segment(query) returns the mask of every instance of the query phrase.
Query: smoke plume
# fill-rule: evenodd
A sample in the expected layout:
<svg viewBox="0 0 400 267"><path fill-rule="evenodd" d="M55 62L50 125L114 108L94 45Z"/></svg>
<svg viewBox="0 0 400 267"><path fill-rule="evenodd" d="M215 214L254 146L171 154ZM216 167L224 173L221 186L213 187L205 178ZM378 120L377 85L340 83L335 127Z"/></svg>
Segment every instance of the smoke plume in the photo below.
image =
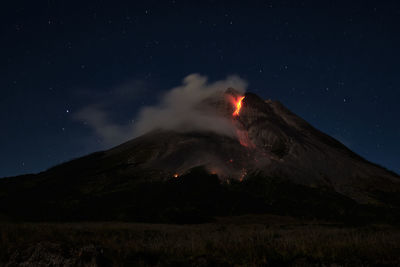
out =
<svg viewBox="0 0 400 267"><path fill-rule="evenodd" d="M139 113L136 124L134 128L134 135L138 136L150 131L157 129L172 130L180 132L197 131L209 131L225 135L234 136L235 132L232 123L227 119L211 111L208 106L204 104L206 100L216 95L221 94L229 87L235 88L238 92L243 93L247 87L247 83L237 76L229 76L224 80L208 83L207 77L196 74L191 74L184 78L181 86L172 89L165 94L158 105L143 108Z"/></svg>
<svg viewBox="0 0 400 267"><path fill-rule="evenodd" d="M143 84L136 82L127 84L113 89L114 94L110 95L106 94L96 94L91 91L87 94L93 97L92 103L73 113L73 120L81 122L90 127L106 149L156 129L172 130L180 132L197 131L211 131L220 134L231 136L235 136L235 131L231 122L227 119L219 115L206 104L207 100L216 99L217 94L222 94L229 87L235 88L239 93L243 93L247 85L245 81L236 76L230 76L223 80L209 83L207 77L196 74L191 74L183 79L182 85L167 91L162 96L158 104L142 108L137 114L137 117L124 124L114 118L121 109L129 110L130 105L138 103L138 98L143 100L144 96L149 93Z"/></svg>
<svg viewBox="0 0 400 267"><path fill-rule="evenodd" d="M80 110L74 114L73 118L76 120L81 121L93 129L98 138L103 142L105 147L113 146L124 142L132 138L132 125L129 124L125 125L121 125L116 123L112 121L109 115L105 110L100 107L94 106L89 106Z"/></svg>

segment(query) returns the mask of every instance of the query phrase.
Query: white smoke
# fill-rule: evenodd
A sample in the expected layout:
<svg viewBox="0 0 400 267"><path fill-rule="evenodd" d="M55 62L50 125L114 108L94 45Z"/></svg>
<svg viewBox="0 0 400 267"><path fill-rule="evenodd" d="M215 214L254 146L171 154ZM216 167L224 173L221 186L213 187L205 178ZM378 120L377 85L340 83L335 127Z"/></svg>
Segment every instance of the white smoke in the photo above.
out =
<svg viewBox="0 0 400 267"><path fill-rule="evenodd" d="M125 125L121 125L113 122L107 112L99 107L93 106L89 106L80 110L74 114L73 119L84 122L88 126L92 128L99 139L103 142L105 147L113 146L124 142L129 140L132 136L133 128L130 124Z"/></svg>
<svg viewBox="0 0 400 267"><path fill-rule="evenodd" d="M184 78L181 86L172 89L165 94L158 105L143 108L139 113L136 124L134 128L134 135L138 136L156 129L172 130L180 132L199 131L209 131L234 137L235 133L232 123L227 119L213 112L209 112L206 105L200 105L206 100L216 94L224 92L228 88L234 88L239 92L243 94L248 84L238 76L229 76L224 80L208 83L207 77L196 74L191 74Z"/></svg>
<svg viewBox="0 0 400 267"><path fill-rule="evenodd" d="M74 113L72 118L83 123L91 128L94 132L96 136L106 148L117 145L128 140L156 129L173 130L180 132L197 131L211 131L220 134L234 136L235 132L232 123L227 119L216 114L215 110L210 112L209 106L203 104L202 102L222 92L231 87L236 89L239 93L243 93L248 84L237 76L229 76L224 80L208 83L207 77L196 74L191 74L183 79L182 85L167 91L156 105L142 108L139 112L137 118L127 123L123 124L116 122L114 118L116 114L114 107L127 106L132 100L145 94L146 90L142 84L137 82L127 84L113 90L114 94L110 95L104 94L95 95L93 103L78 110ZM94 92L89 92L89 96L93 96Z"/></svg>

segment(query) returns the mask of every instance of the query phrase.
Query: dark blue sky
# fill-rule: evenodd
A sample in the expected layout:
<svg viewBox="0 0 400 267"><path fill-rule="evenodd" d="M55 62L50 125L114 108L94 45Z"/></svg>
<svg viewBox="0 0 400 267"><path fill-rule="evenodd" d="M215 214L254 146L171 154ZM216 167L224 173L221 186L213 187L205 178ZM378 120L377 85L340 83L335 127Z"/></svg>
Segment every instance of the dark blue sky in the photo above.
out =
<svg viewBox="0 0 400 267"><path fill-rule="evenodd" d="M0 177L40 171L59 163L109 146L85 122L74 119L77 112L88 106L102 107L115 124L127 125L132 123L138 108L156 103L160 93L180 84L184 77L193 72L208 76L211 81L220 80L231 74L239 75L249 83L248 90L267 98L278 100L319 129L333 136L367 159L400 173L400 131L399 118L400 81L399 76L400 48L400 4L396 1L327 1L314 2L300 1L262 1L234 4L229 1L142 1L83 1L79 4L72 4L68 1L17 1L13 4L1 4L0 97Z"/></svg>

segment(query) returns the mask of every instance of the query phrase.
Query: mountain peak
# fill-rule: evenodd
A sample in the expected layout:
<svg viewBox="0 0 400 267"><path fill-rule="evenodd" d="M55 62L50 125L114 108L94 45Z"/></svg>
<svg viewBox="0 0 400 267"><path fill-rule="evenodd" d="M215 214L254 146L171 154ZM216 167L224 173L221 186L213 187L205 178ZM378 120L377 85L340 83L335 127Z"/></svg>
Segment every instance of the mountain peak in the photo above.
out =
<svg viewBox="0 0 400 267"><path fill-rule="evenodd" d="M223 93L224 97L210 100L224 115L234 127L236 133L232 136L221 135L210 132L198 132L194 131L186 132L163 131L146 135L120 146L130 146L127 150L132 151L132 158L136 157L134 151L143 151L143 147L150 153L142 168L156 168L164 171L160 173L184 173L195 166L205 166L210 172L215 173L223 180L235 179L242 180L248 173L259 172L266 176L281 177L302 185L328 187L360 202L367 203L373 201L372 193L368 191L372 188L377 191L391 189L396 190L400 189L400 185L398 177L384 169L363 159L338 141L316 129L304 120L293 113L278 101L264 100L257 95L252 93L241 94L233 88L229 88ZM240 110L237 116L233 115L238 98L243 97ZM141 162L135 158L132 162Z"/></svg>
<svg viewBox="0 0 400 267"><path fill-rule="evenodd" d="M137 184L169 181L169 179L181 179L194 168L202 166L210 173L217 175L222 183L242 183L254 176L266 182L277 181L281 184L292 184L311 190L326 190L361 204L388 206L397 206L394 195L400 193L400 180L399 176L363 159L335 139L323 133L289 110L280 101L264 100L252 92L243 94L229 87L227 90L200 103L201 116L214 116L229 126L232 132L215 132L205 127L180 129L156 129L111 149L68 162L37 175L6 179L0 183L0 197L2 193L1 186L14 190L20 182L26 188L25 182L31 179L30 185L47 188L52 192L60 192L61 196L69 190L90 193L100 197L106 189L118 192ZM20 192L27 192L25 188Z"/></svg>

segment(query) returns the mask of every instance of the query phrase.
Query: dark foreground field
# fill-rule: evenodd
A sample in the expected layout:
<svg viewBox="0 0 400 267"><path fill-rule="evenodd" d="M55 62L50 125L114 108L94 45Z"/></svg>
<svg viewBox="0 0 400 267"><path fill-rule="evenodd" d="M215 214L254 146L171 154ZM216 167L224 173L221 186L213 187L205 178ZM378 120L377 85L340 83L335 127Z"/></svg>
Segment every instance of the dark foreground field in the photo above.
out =
<svg viewBox="0 0 400 267"><path fill-rule="evenodd" d="M383 225L374 225L355 227L319 222L301 221L286 217L270 216L241 216L232 218L222 218L213 223L194 225L143 224L135 223L66 223L54 224L38 223L0 224L0 266L155 266L309 266L400 266L400 228Z"/></svg>

